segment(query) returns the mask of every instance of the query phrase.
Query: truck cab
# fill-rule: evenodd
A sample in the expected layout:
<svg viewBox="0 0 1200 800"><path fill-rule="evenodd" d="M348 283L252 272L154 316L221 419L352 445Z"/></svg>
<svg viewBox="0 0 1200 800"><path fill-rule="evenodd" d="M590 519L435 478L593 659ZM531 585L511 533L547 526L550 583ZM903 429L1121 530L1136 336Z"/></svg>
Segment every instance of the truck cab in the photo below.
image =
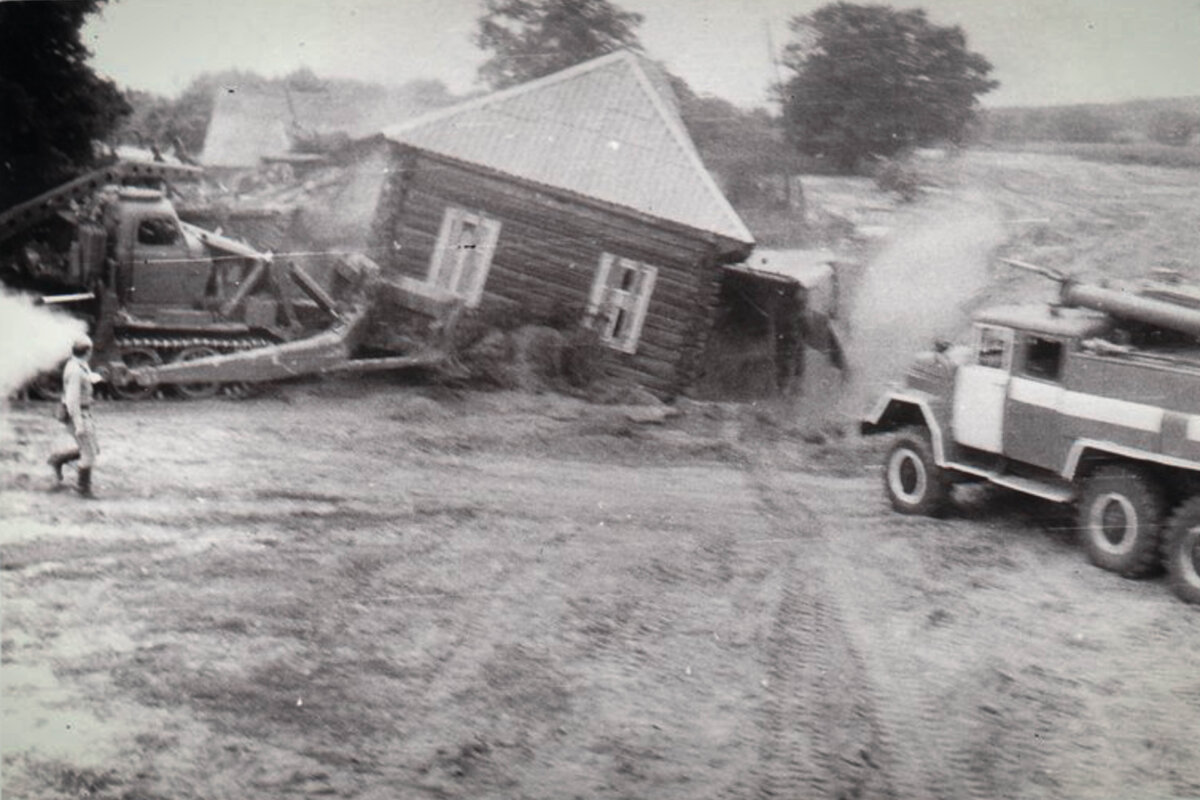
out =
<svg viewBox="0 0 1200 800"><path fill-rule="evenodd" d="M125 187L105 206L103 224L110 237L111 254L115 270L113 285L123 306L136 316L154 316L161 310L195 308L206 295L213 268L213 262L202 242L186 233L172 204L157 190Z"/></svg>
<svg viewBox="0 0 1200 800"><path fill-rule="evenodd" d="M973 325L970 361L957 370L951 407L952 439L963 457L986 452L1027 465L1056 472L1066 463L1070 440L1062 419L1065 393L1079 367L1074 358L1083 348L1082 342L1098 341L1112 332L1111 322L1099 312L1043 306L1008 306L979 313Z"/></svg>

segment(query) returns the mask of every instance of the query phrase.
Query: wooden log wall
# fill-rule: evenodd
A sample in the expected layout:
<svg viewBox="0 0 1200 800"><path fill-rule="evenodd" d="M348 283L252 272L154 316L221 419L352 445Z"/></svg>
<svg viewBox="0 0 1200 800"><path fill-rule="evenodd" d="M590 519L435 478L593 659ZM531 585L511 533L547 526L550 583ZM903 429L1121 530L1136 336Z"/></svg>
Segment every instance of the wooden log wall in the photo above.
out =
<svg viewBox="0 0 1200 800"><path fill-rule="evenodd" d="M373 251L387 253L383 268L390 272L425 280L447 206L455 206L499 220L501 227L481 306L519 307L533 318L583 317L603 252L657 266L657 278L636 354L611 353L614 374L632 379L663 397L676 395L693 379L712 324L719 291L720 266L715 243L710 236L679 226L646 219L423 152L398 145L393 152L391 171L373 227Z"/></svg>

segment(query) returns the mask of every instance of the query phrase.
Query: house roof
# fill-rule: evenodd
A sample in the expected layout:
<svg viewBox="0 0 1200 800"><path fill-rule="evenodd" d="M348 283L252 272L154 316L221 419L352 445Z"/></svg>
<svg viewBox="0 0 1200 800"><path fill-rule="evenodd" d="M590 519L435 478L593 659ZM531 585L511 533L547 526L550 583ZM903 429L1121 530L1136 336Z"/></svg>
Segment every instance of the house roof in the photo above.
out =
<svg viewBox="0 0 1200 800"><path fill-rule="evenodd" d="M630 51L622 50L491 95L464 102L385 129L384 135L397 142L486 167L517 177L590 197L749 245L754 239L705 168L681 120L669 87L655 67Z"/></svg>
<svg viewBox="0 0 1200 800"><path fill-rule="evenodd" d="M438 106L410 89L333 83L327 88L316 90L289 89L281 85L228 87L216 94L213 113L207 130L201 162L210 167L256 167L264 159L278 159L291 151L296 133L325 136L343 134L352 139L377 134L386 126L427 113Z"/></svg>
<svg viewBox="0 0 1200 800"><path fill-rule="evenodd" d="M834 253L825 249L766 249L758 248L743 263L728 265L726 268L752 275L798 284L803 287L810 288L829 280L833 273Z"/></svg>

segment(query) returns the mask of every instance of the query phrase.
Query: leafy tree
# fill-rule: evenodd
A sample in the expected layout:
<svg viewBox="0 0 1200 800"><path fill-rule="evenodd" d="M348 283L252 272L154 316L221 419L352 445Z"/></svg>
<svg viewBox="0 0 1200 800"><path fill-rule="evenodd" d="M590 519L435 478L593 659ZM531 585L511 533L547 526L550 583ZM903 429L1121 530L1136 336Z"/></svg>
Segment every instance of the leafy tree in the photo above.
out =
<svg viewBox="0 0 1200 800"><path fill-rule="evenodd" d="M803 153L830 157L841 169L850 171L864 158L892 155L907 148L942 140L961 142L977 112L977 97L999 85L987 77L992 65L982 56L968 50L962 28L933 25L921 9L898 11L886 6L836 2L792 20L790 26L797 38L785 48L784 65L795 74L781 86L786 131L792 143Z"/></svg>
<svg viewBox="0 0 1200 800"><path fill-rule="evenodd" d="M644 19L640 14L625 12L606 0L483 0L485 14L479 18L474 43L494 55L479 68L479 77L494 89L500 89L533 79L622 48L642 49L635 30Z"/></svg>
<svg viewBox="0 0 1200 800"><path fill-rule="evenodd" d="M104 139L130 108L115 84L97 75L87 63L90 53L82 42L80 30L87 16L98 11L107 0L57 0L53 2L0 2L0 201L2 209L39 193L89 166L94 160L93 141Z"/></svg>
<svg viewBox="0 0 1200 800"><path fill-rule="evenodd" d="M779 175L793 174L801 170L800 157L784 140L779 120L771 117L764 108L745 110L719 97L698 94L680 77L666 73L673 92L677 100L680 115L707 168L717 175L728 198L737 206L764 201L762 184L777 179Z"/></svg>

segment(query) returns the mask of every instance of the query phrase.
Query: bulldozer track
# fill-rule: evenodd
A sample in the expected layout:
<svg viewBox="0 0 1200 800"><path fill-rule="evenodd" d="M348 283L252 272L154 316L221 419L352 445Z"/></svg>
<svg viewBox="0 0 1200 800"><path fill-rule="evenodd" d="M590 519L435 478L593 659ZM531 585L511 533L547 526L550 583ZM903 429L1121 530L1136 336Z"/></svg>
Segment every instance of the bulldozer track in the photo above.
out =
<svg viewBox="0 0 1200 800"><path fill-rule="evenodd" d="M272 345L273 341L262 337L246 336L217 337L179 334L181 335L118 335L114 343L128 365L130 357L143 354L151 360L167 362L181 356L194 348L206 348L221 354L244 351ZM252 394L249 383L213 381L197 384L191 392L185 386L176 387L173 393L191 399L208 396L221 391L233 397L245 397ZM132 392L113 391L117 397L131 400L163 397L162 387L155 386Z"/></svg>
<svg viewBox="0 0 1200 800"><path fill-rule="evenodd" d="M147 349L171 351L194 347L209 347L222 351L238 351L267 346L275 342L261 337L247 337L227 338L203 336L182 336L117 336L116 345L120 350Z"/></svg>

